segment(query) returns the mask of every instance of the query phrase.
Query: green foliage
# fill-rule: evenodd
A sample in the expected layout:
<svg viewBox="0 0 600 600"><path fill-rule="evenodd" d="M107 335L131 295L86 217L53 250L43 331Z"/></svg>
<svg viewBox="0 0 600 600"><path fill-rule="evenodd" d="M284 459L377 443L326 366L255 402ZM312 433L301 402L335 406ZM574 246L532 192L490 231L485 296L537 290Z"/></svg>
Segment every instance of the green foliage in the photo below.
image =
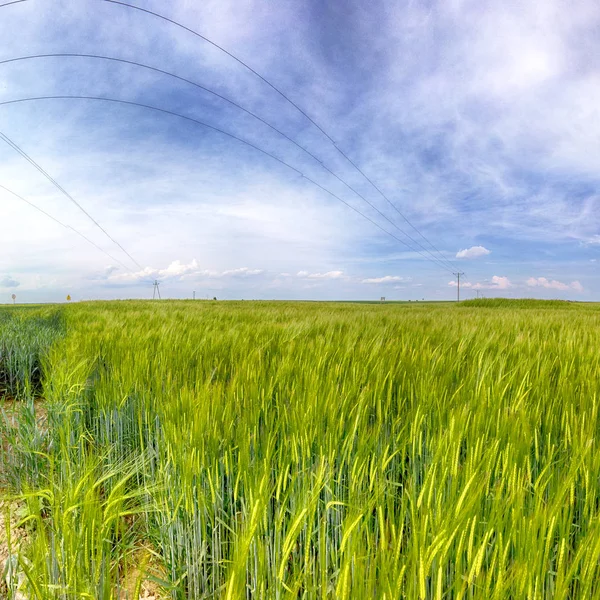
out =
<svg viewBox="0 0 600 600"><path fill-rule="evenodd" d="M461 306L261 303L124 302L76 304L65 309L68 332L48 350L44 391L49 407L43 450L45 463L31 477L23 472L32 530L26 565L37 598L116 598L129 560L140 547L151 548L163 598L420 598L591 598L600 595L600 451L597 446L600 391L600 323L596 307L525 303L529 311L482 299Z"/></svg>
<svg viewBox="0 0 600 600"><path fill-rule="evenodd" d="M27 398L39 392L43 369L42 360L57 336L61 333L63 326L61 314L57 309L2 309L0 313L0 399L6 395L12 398Z"/></svg>
<svg viewBox="0 0 600 600"><path fill-rule="evenodd" d="M585 310L592 310L596 311L600 310L600 305L593 303L583 303L560 300L513 299L501 298L482 298L466 300L454 305L461 308L474 308L472 307L485 308L518 309L531 309L537 311L545 309L562 309Z"/></svg>

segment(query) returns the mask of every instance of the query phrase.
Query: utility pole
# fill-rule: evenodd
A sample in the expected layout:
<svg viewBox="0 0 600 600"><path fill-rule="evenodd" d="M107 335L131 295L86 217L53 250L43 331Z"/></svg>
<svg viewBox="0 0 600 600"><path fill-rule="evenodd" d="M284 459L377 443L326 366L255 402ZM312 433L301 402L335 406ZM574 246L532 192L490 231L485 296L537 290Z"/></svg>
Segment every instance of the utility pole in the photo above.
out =
<svg viewBox="0 0 600 600"><path fill-rule="evenodd" d="M196 293L197 292L193 291L193 300L197 299L196 298Z"/></svg>
<svg viewBox="0 0 600 600"><path fill-rule="evenodd" d="M157 279L154 283L153 286L154 287L153 294L153 300L155 299L158 294L158 299L161 299L160 291L159 286L160 285Z"/></svg>
<svg viewBox="0 0 600 600"><path fill-rule="evenodd" d="M456 272L458 273L453 273L457 278L457 300L459 303L460 299L460 277L465 275L464 272Z"/></svg>

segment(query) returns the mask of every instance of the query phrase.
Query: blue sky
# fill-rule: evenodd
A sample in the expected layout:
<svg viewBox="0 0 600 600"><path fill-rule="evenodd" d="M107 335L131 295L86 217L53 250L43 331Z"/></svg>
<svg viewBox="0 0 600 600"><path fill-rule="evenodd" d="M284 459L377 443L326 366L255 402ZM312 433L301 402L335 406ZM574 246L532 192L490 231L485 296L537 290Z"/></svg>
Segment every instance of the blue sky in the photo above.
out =
<svg viewBox="0 0 600 600"><path fill-rule="evenodd" d="M185 24L232 52L272 82L319 124L429 242L425 241L341 155L326 137L277 93L225 54L193 35L155 17L103 1L30 0L0 9L0 61L34 54L87 53L135 61L185 77L244 106L300 144L385 215L388 221L304 152L251 116L194 86L139 67L89 58L47 58L0 64L0 103L35 96L84 95L138 102L180 113L241 137L290 164L305 177L242 143L182 119L136 107L89 100L52 100L0 105L0 129L57 180L135 259L136 265L64 196L9 146L0 141L0 183L58 219L62 226L0 188L2 248L0 255L0 302L9 302L13 292L23 302L100 298L152 297L151 281L158 277L164 297L274 298L287 299L454 299L453 269L466 272L463 298L476 295L600 300L597 259L600 252L600 34L600 4L590 1L479 2L458 0L435 2L206 1L146 2L142 6ZM407 247L310 182L307 176L407 243ZM436 263L399 228L444 262ZM69 227L77 229L113 258L86 242Z"/></svg>

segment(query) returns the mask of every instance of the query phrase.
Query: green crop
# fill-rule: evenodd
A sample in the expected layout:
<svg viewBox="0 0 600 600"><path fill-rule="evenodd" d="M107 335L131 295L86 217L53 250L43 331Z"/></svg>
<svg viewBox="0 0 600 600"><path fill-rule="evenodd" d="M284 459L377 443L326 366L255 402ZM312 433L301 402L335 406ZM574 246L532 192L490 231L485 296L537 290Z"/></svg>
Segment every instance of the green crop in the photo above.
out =
<svg viewBox="0 0 600 600"><path fill-rule="evenodd" d="M29 309L25 310L3 309L0 313L0 395L6 395L16 398L24 398L29 397L37 392L42 378L42 359L55 339L62 329L62 321L60 312L53 309Z"/></svg>
<svg viewBox="0 0 600 600"><path fill-rule="evenodd" d="M475 301L461 305L397 304L146 302L87 303L63 308L64 333L46 339L44 320L23 314L0 321L0 340L12 319L32 320L31 350L44 365L41 386L47 416L41 421L31 400L22 406L22 429L4 427L11 451L0 456L0 474L9 490L26 501L27 542L21 545L20 560L31 599L132 598L144 578L156 582L161 598L453 599L600 598L600 450L598 446L600 387L600 306L559 303Z"/></svg>

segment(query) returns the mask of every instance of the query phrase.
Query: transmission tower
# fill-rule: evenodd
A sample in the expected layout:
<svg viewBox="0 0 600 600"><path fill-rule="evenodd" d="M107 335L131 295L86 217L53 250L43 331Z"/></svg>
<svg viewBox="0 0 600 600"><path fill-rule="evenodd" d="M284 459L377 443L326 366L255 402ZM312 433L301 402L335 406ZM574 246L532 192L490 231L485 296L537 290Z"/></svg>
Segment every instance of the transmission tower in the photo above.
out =
<svg viewBox="0 0 600 600"><path fill-rule="evenodd" d="M153 289L154 287L153 294L153 300L157 298L155 297L158 296L158 299L161 299L160 291L159 286L160 285L158 281L159 280L155 280L153 284Z"/></svg>
<svg viewBox="0 0 600 600"><path fill-rule="evenodd" d="M457 278L457 300L459 303L460 299L460 277L465 275L465 273L463 272L455 272L457 273L453 273Z"/></svg>

